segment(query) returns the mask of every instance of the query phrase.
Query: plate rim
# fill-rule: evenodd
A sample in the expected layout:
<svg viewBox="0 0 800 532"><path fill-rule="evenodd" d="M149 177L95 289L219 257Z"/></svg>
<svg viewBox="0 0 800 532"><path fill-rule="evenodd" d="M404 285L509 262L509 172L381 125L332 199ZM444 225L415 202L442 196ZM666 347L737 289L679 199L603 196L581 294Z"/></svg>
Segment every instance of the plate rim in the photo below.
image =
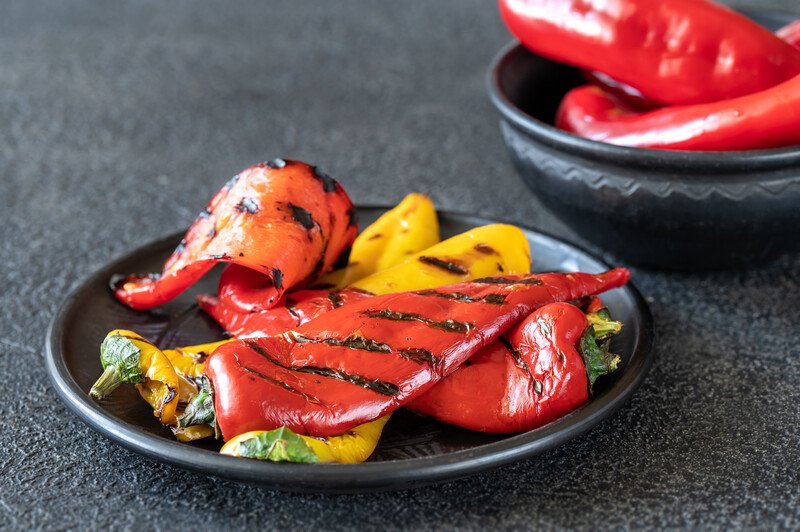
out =
<svg viewBox="0 0 800 532"><path fill-rule="evenodd" d="M624 373L603 396L542 427L498 441L440 455L354 464L316 464L312 466L239 459L156 436L107 412L81 389L71 375L60 349L60 340L64 333L64 321L84 287L97 281L111 265L132 259L146 249L177 241L185 231L180 231L147 242L104 263L76 283L54 313L46 332L43 353L47 375L58 396L67 407L91 428L128 450L155 460L208 475L284 491L307 492L350 493L381 490L398 490L454 480L532 457L586 433L616 412L640 386L653 364L652 353L656 335L650 307L634 284L630 282L620 289L629 292L641 323L638 342ZM574 243L522 224L454 211L437 209L437 215L473 224L512 223L523 230L572 247L608 269L612 268L604 259ZM358 204L356 210L391 209L387 204Z"/></svg>

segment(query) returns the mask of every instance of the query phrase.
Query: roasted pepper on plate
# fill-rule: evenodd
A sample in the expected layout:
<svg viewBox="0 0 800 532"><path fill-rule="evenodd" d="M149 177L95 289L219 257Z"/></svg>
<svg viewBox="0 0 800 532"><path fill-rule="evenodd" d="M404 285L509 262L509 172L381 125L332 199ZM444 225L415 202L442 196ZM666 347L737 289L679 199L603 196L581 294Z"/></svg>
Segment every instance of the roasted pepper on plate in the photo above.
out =
<svg viewBox="0 0 800 532"><path fill-rule="evenodd" d="M310 282L331 269L344 250L350 246L357 233L351 201L339 184L317 168L298 161L276 159L247 169L234 178L219 191L189 229L181 243L169 258L159 274L133 275L114 281L116 298L134 309L147 309L169 301L198 280L218 262L231 263L229 276L235 278L237 269L247 272L246 283L240 283L240 293L228 302L245 310L254 310L255 302L264 308L274 305L287 289Z"/></svg>
<svg viewBox="0 0 800 532"><path fill-rule="evenodd" d="M284 426L297 433L321 437L342 434L347 430L391 412L423 393L477 352L535 309L551 302L573 300L622 286L630 278L627 269L616 269L600 275L579 273L500 276L431 289L378 296L332 310L282 336L239 340L219 347L207 361L206 372L213 386L216 421L225 439L254 430L270 430Z"/></svg>

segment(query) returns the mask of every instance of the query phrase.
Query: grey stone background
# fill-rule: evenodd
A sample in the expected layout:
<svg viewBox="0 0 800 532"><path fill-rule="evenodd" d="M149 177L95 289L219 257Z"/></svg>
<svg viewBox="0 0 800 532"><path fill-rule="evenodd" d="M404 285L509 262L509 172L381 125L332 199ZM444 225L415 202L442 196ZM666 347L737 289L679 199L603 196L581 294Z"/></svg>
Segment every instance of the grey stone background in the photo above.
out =
<svg viewBox="0 0 800 532"><path fill-rule="evenodd" d="M91 270L133 247L184 227L225 179L252 163L277 156L312 160L339 178L356 202L395 202L412 189L428 192L442 208L502 217L575 239L523 189L507 159L484 88L485 69L493 54L509 39L491 2L472 0L381 2L334 1L172 2L4 2L0 8L0 243L2 258L0 298L0 528L222 528L243 526L277 528L465 528L713 526L800 527L800 430L800 342L797 317L800 304L800 257L788 257L746 272L689 275L635 270L634 281L651 301L659 334L655 367L639 392L619 413L587 435L532 460L450 484L398 493L345 496L296 495L268 491L186 472L139 457L95 434L62 406L51 388L40 359L45 327L65 293ZM796 0L775 1L770 3L800 10Z"/></svg>

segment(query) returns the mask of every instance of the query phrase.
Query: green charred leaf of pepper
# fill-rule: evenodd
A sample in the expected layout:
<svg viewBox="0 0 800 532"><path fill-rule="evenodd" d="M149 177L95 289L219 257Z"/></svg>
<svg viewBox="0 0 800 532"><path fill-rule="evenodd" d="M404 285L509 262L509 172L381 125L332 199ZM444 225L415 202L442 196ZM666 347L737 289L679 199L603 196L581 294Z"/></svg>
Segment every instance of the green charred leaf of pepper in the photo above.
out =
<svg viewBox="0 0 800 532"><path fill-rule="evenodd" d="M130 339L118 334L114 334L106 337L102 343L100 350L100 358L104 371L100 378L96 381L89 394L96 399L101 399L107 396L123 383L135 384L144 382L145 378L141 371L140 361L141 357L141 351Z"/></svg>
<svg viewBox="0 0 800 532"><path fill-rule="evenodd" d="M198 393L192 397L183 414L177 417L178 426L182 428L194 425L207 424L213 427L216 433L218 432L216 424L214 405L213 390L209 379L204 375L197 380L197 384L199 389Z"/></svg>
<svg viewBox="0 0 800 532"><path fill-rule="evenodd" d="M239 455L243 457L274 461L282 461L298 463L318 463L318 458L309 445L298 435L285 427L276 429L262 433L241 443L239 449Z"/></svg>
<svg viewBox="0 0 800 532"><path fill-rule="evenodd" d="M608 352L608 342L598 346L597 338L593 327L591 324L585 332L580 343L580 350L585 364L589 382L590 393L593 386L598 377L615 371L620 361L620 357Z"/></svg>

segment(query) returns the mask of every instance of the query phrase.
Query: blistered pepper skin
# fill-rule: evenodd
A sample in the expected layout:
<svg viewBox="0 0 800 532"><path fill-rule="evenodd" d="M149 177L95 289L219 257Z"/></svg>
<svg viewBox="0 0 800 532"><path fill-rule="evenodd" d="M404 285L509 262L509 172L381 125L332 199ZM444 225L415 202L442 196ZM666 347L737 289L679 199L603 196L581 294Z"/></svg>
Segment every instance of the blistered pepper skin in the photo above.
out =
<svg viewBox="0 0 800 532"><path fill-rule="evenodd" d="M554 303L539 308L504 335L505 341L492 343L477 353L466 363L416 400L408 404L407 408L451 424L477 431L495 433L520 433L539 427L568 413L588 401L589 388L586 367L577 348L588 323L584 313L569 303Z"/></svg>
<svg viewBox="0 0 800 532"><path fill-rule="evenodd" d="M774 35L770 31L727 7L705 0L609 0L601 2L586 0L499 0L501 15L509 29L526 47L549 58L586 69L600 71L637 90L647 99L667 105L686 105L719 101L762 91L800 74L800 52Z"/></svg>
<svg viewBox="0 0 800 532"><path fill-rule="evenodd" d="M338 183L320 170L303 162L277 159L247 169L235 177L218 192L188 230L182 242L168 259L159 274L133 275L113 282L115 296L122 302L134 309L148 309L169 301L198 280L218 262L232 263L230 267L252 272L247 278L250 297L242 297L231 302L246 311L275 304L286 289L311 281L331 268L344 250L351 245L357 233L351 201Z"/></svg>
<svg viewBox="0 0 800 532"><path fill-rule="evenodd" d="M551 302L573 300L622 286L630 278L627 269L616 269L600 275L577 273L497 277L414 292L378 296L335 309L283 336L235 341L219 347L206 363L206 371L214 387L216 419L225 439L254 430L270 430L284 425L296 433L322 437L340 434L351 428L389 413L422 394L476 353L534 310Z"/></svg>

